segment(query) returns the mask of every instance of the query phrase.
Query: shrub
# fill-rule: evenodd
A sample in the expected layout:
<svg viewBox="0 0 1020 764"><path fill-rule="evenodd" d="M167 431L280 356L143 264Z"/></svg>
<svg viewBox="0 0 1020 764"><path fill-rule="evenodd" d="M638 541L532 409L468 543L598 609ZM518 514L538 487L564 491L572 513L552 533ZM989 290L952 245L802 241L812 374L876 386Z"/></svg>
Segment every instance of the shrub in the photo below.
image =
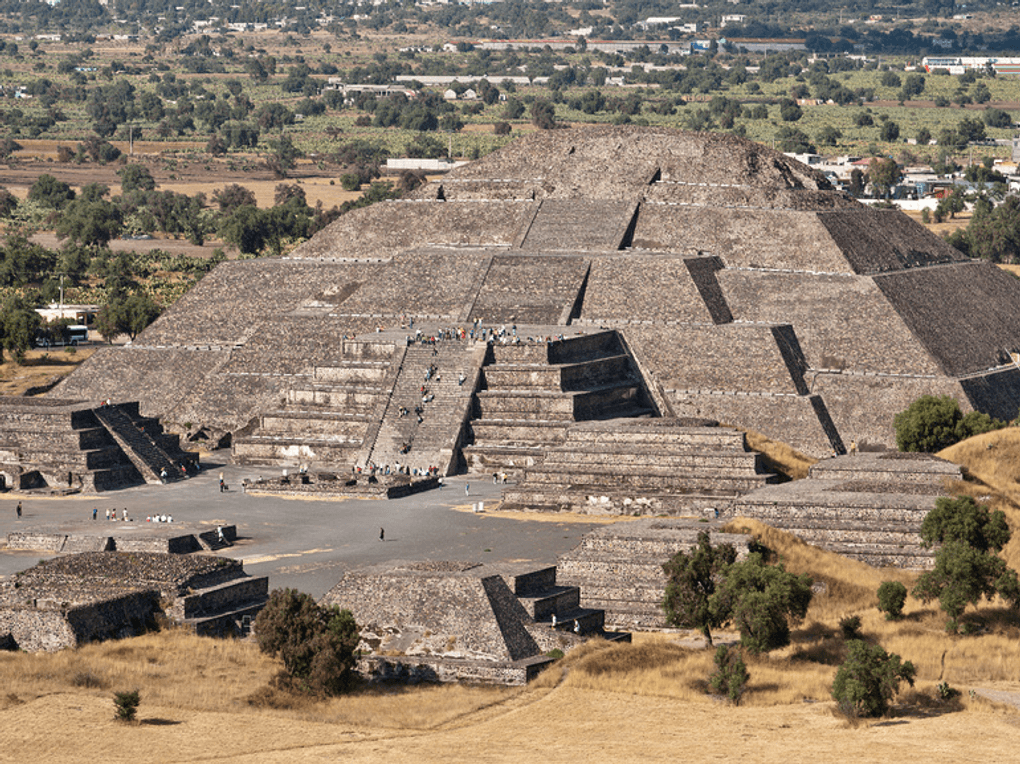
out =
<svg viewBox="0 0 1020 764"><path fill-rule="evenodd" d="M848 644L849 651L848 656L837 672L831 690L840 712L849 718L882 716L888 709L889 703L904 680L912 687L916 670L910 661L902 662L898 654L889 654L879 645L870 645L860 640L853 640Z"/></svg>
<svg viewBox="0 0 1020 764"><path fill-rule="evenodd" d="M879 611L886 613L886 620L896 620L902 617L902 612L905 602L907 594L907 590L905 585L899 582L893 581L886 581L881 584L878 589L877 594L879 602Z"/></svg>
<svg viewBox="0 0 1020 764"><path fill-rule="evenodd" d="M282 659L290 688L316 695L337 695L348 689L353 682L357 647L360 639L357 626L350 611L319 606L310 595L290 589L273 591L265 608L259 613L254 624L257 641L262 652Z"/></svg>
<svg viewBox="0 0 1020 764"><path fill-rule="evenodd" d="M114 702L116 709L116 719L125 722L131 722L135 720L136 716L137 708L140 702L140 696L138 690L119 692L114 694Z"/></svg>
<svg viewBox="0 0 1020 764"><path fill-rule="evenodd" d="M717 649L714 660L717 669L709 678L710 687L716 692L725 695L735 706L739 703L750 677L739 649L721 644Z"/></svg>
<svg viewBox="0 0 1020 764"><path fill-rule="evenodd" d="M926 395L918 398L893 419L898 448L905 452L921 452L932 453L943 449L971 436L1005 427L1006 423L979 412L970 412L965 416L961 413L958 402L950 396L935 397Z"/></svg>
<svg viewBox="0 0 1020 764"><path fill-rule="evenodd" d="M840 619L839 625L843 638L847 641L861 639L861 634L860 630L862 624L860 616L854 615Z"/></svg>
<svg viewBox="0 0 1020 764"><path fill-rule="evenodd" d="M943 497L936 500L935 508L926 516L921 529L922 544L927 547L939 546L935 559L935 567L918 578L913 595L926 603L938 598L942 610L950 617L945 627L954 634L960 628L959 619L968 604L977 604L982 597L990 599L997 593L1014 608L1020 607L1020 581L1015 571L1007 567L1005 562L995 555L1010 541L1010 531L1003 512L989 512L988 507L976 503L971 497L961 496L954 499Z"/></svg>

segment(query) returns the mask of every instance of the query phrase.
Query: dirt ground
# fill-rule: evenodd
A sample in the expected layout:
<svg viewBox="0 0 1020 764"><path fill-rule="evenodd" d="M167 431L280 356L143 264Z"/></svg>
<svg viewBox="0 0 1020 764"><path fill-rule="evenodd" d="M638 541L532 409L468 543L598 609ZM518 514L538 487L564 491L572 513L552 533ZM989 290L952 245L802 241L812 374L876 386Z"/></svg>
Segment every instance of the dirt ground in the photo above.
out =
<svg viewBox="0 0 1020 764"><path fill-rule="evenodd" d="M308 203L314 207L319 200L328 208L358 197L361 193L345 191L339 183L336 167L322 170L310 160L300 160L288 179L279 179L254 155L233 155L228 159L217 159L201 154L178 154L172 157L170 152L204 148L204 144L143 142L136 142L134 155L128 161L145 165L161 189L192 195L201 191L211 198L212 192L229 184L243 185L253 192L260 207L272 207L274 190L280 183L296 183L304 188ZM119 171L124 163L116 162L105 165L62 163L56 161L57 145L72 145L65 141L23 140L24 149L18 152L14 161L0 165L0 184L20 198L26 198L29 188L41 174L50 174L77 189L88 183L101 183L109 186L113 195L121 193ZM115 145L127 154L127 143L113 141Z"/></svg>
<svg viewBox="0 0 1020 764"><path fill-rule="evenodd" d="M855 729L833 716L830 703L805 703L787 706L734 708L710 703L679 703L671 699L563 688L528 690L434 729L400 730L305 721L259 713L198 712L141 704L138 725L115 723L109 693L83 692L52 695L4 709L0 734L0 761L24 764L91 761L128 762L159 760L165 762L205 761L265 764L342 760L346 762L532 762L597 760L607 762L739 761L745 763L833 761L923 763L934 761L1013 761L1018 720L1016 713L991 710L889 719Z"/></svg>

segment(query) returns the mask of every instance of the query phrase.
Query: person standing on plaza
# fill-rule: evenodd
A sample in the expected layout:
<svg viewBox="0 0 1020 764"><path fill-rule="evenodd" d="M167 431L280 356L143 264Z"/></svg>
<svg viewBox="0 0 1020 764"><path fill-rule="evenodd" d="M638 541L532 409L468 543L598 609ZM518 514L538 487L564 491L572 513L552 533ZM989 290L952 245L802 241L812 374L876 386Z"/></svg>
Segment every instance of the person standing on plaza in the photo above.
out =
<svg viewBox="0 0 1020 764"><path fill-rule="evenodd" d="M22 503L19 501L16 508L16 513L17 519L21 519L22 515Z"/></svg>

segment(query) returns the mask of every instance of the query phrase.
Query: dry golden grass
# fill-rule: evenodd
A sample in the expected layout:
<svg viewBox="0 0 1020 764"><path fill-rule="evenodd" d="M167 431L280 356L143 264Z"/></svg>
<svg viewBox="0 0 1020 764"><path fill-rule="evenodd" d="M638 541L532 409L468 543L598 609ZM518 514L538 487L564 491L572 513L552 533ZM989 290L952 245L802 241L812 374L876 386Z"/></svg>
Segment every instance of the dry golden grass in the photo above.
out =
<svg viewBox="0 0 1020 764"><path fill-rule="evenodd" d="M690 637L667 634L636 634L633 645L590 641L554 665L526 688L510 689L463 686L380 687L321 703L279 694L269 684L278 667L248 642L205 640L176 630L49 655L0 654L0 761L55 762L101 759L107 762L213 760L268 763L334 760L376 762L381 760L522 762L595 756L612 762L730 759L753 762L829 760L851 756L856 761L1002 760L1015 758L1016 707L967 695L971 687L996 689L1020 704L1020 621L993 603L966 616L984 629L976 636L948 636L938 607L908 598L904 619L890 623L877 609L876 589L883 580L899 580L911 588L917 573L875 569L804 544L794 537L749 519L736 519L729 527L751 530L791 571L807 573L824 585L815 597L804 622L794 629L790 647L747 661L751 679L740 707L728 706L707 692L706 680L712 669L712 651L682 646ZM833 714L828 688L846 649L837 624L846 615L860 615L863 635L913 662L919 671L916 687L899 696L891 718L851 726ZM1012 442L1004 432L991 450L970 442L972 474L983 471L1006 487L1010 458L993 453ZM113 691L140 689L139 725L113 722ZM965 483L957 487L1011 506L1010 499L979 483ZM964 694L949 704L936 699L935 683L946 680ZM716 642L732 641L736 634L718 633Z"/></svg>
<svg viewBox="0 0 1020 764"><path fill-rule="evenodd" d="M95 351L95 347L75 348L75 353L68 353L62 348L43 350L34 349L26 352L24 362L18 365L9 353L4 353L4 361L0 366L0 395L21 395L30 388L45 384L57 376L63 377L69 374Z"/></svg>
<svg viewBox="0 0 1020 764"><path fill-rule="evenodd" d="M1014 532L1012 539L1003 551L1002 555L1009 565L1020 571L1020 428L1009 427L970 438L938 453L940 457L964 467L970 481L954 483L954 492L973 496L989 506L992 510L1002 510Z"/></svg>
<svg viewBox="0 0 1020 764"><path fill-rule="evenodd" d="M747 446L763 455L766 468L793 479L801 479L807 477L809 467L819 461L802 453L785 443L773 440L758 432L751 430L745 430Z"/></svg>

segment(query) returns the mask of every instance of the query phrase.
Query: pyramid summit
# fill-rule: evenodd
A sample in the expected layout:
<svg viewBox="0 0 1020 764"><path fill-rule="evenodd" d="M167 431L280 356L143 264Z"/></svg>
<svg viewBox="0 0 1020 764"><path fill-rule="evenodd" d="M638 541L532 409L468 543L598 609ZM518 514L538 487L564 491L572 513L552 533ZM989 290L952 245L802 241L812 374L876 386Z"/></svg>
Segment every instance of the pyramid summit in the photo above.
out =
<svg viewBox="0 0 1020 764"><path fill-rule="evenodd" d="M215 269L128 346L103 348L49 394L54 400L139 400L141 415L158 418L170 431L229 434L239 461L341 467L366 462L440 465L445 470L525 462L528 451L564 442L571 421L659 415L698 425L714 420L762 432L815 456L843 450L853 440L862 448L895 448L892 417L922 394L952 395L963 407L1011 419L1020 405L1020 373L1009 354L1020 351L1020 281L989 263L969 259L898 211L870 209L830 187L823 175L772 150L734 136L649 128L600 126L533 133L420 188L409 197L349 212L284 258L226 262ZM469 331L506 329L507 346L472 341ZM418 331L445 338L434 345L414 342Z"/></svg>

